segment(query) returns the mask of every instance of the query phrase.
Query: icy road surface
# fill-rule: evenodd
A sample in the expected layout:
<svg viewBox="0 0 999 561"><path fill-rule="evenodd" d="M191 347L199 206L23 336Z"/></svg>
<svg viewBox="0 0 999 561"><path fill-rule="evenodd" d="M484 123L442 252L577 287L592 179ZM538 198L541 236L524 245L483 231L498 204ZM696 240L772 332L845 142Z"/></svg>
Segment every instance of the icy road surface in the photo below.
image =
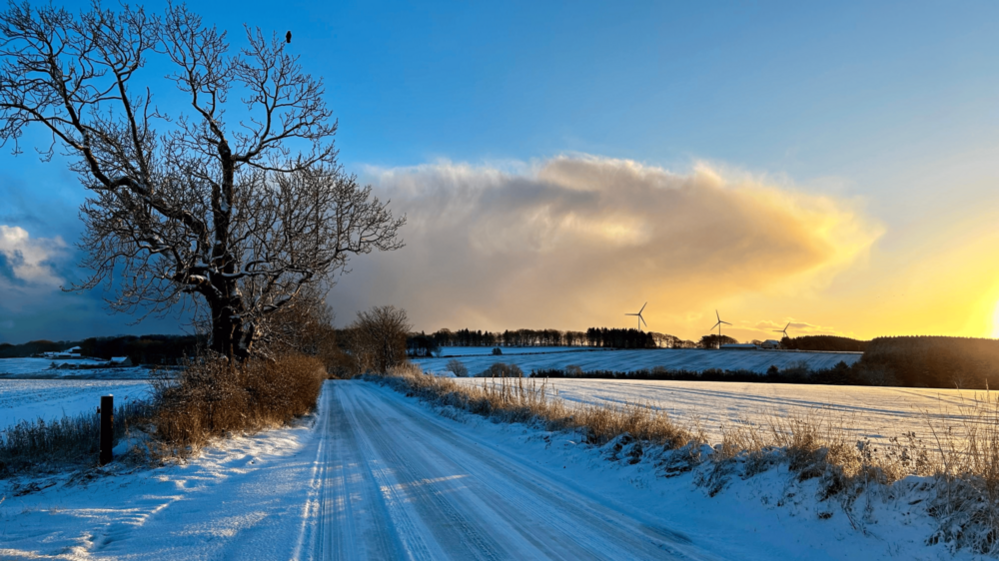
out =
<svg viewBox="0 0 999 561"><path fill-rule="evenodd" d="M712 556L699 555L689 539L651 518L585 492L559 476L521 459L500 452L467 431L457 432L440 421L430 411L409 401L386 399L385 389L359 382L337 382L323 395L323 438L317 452L318 522L309 531L314 549L305 558L324 559L706 559Z"/></svg>

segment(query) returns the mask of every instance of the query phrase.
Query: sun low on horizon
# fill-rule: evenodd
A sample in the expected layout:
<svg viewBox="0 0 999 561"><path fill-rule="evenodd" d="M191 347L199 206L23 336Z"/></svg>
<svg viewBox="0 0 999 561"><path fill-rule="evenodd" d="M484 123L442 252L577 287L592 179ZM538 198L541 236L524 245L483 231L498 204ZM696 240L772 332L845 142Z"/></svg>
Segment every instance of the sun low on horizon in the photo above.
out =
<svg viewBox="0 0 999 561"><path fill-rule="evenodd" d="M805 335L833 335L863 339L899 334L999 338L999 53L999 7L985 3L907 6L851 2L828 6L764 3L722 8L641 1L622 6L560 2L469 5L451 2L313 5L295 1L280 11L254 0L237 12L210 5L202 15L244 48L244 24L279 38L309 73L324 80L324 97L337 123L338 162L407 222L400 230L404 248L354 256L325 298L342 326L373 305L404 308L415 330L547 328L582 331L590 327L635 328L633 313L643 307L644 329L697 341L721 318L724 332L741 341ZM0 342L185 331L190 316L154 314L143 320L108 313L102 290L67 292L60 289L80 282L83 188L66 169L72 160L56 152L52 162L41 162L33 149L16 156L6 150L0 187ZM175 92L156 90L155 102L171 108L179 101ZM154 85L165 73L153 62L140 70ZM46 135L32 130L22 143L43 146ZM90 4L70 1L67 10L82 11ZM167 2L149 2L148 11L162 10Z"/></svg>

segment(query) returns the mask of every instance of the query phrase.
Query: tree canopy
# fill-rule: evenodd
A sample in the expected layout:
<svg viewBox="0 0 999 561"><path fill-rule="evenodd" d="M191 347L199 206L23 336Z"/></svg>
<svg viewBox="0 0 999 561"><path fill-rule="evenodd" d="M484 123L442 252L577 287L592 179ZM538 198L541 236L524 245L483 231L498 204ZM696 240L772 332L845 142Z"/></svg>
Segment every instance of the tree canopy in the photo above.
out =
<svg viewBox="0 0 999 561"><path fill-rule="evenodd" d="M257 29L246 28L245 47L233 52L225 34L182 6L170 5L161 17L124 5L116 12L96 6L76 16L61 7L12 4L0 16L0 141L18 151L25 129L40 126L51 135L51 144L40 152L48 159L59 149L90 194L80 211L87 230L80 244L92 274L75 288L86 289L103 284L111 291L110 305L115 311L161 313L181 303L192 303L208 313L212 349L227 356L246 357L267 328L266 316L289 304L310 283L334 283L352 255L402 247L397 231L403 223L339 164L333 140L338 125L326 103L323 81L306 73L281 36L266 37ZM151 56L174 70L167 78L186 100L185 110L168 111L153 104L155 80L144 70Z"/></svg>

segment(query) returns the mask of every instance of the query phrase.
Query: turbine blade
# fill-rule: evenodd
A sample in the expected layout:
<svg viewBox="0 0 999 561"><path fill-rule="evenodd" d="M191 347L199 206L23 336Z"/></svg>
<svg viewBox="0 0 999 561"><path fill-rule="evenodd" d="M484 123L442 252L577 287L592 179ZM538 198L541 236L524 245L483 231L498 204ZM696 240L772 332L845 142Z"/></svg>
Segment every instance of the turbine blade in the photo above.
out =
<svg viewBox="0 0 999 561"><path fill-rule="evenodd" d="M785 330L789 327L790 323L791 322L788 322L784 329L781 331L787 331Z"/></svg>
<svg viewBox="0 0 999 561"><path fill-rule="evenodd" d="M639 315L643 312L645 307L647 306L647 301L642 307L640 310Z"/></svg>
<svg viewBox="0 0 999 561"><path fill-rule="evenodd" d="M721 324L732 325L731 323L723 321L720 321Z"/></svg>
<svg viewBox="0 0 999 561"><path fill-rule="evenodd" d="M716 311L716 318L719 322L720 320L720 316L717 310Z"/></svg>
<svg viewBox="0 0 999 561"><path fill-rule="evenodd" d="M642 323L647 327L648 325L647 323L641 315L638 316Z"/></svg>

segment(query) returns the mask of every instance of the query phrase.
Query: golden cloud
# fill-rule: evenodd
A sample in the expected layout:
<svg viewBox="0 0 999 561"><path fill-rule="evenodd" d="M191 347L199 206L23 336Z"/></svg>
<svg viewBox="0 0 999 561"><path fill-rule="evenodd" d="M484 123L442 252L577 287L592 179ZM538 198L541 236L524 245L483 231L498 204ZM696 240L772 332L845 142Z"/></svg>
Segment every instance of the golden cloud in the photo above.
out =
<svg viewBox="0 0 999 561"><path fill-rule="evenodd" d="M397 252L356 259L353 273L343 278L330 299L342 319L349 320L355 311L372 305L391 304L405 308L416 325L425 329L470 327L485 329L528 327L584 328L596 325L624 325L623 313L650 302L646 315L654 330L680 334L667 324L713 308L720 299L832 276L864 254L883 230L849 201L771 184L750 176L729 174L707 164L698 164L690 173L678 174L632 161L585 156L561 156L517 172L445 162L408 168L368 170L378 195L391 199L393 211L407 214L408 222L403 232L407 247Z"/></svg>

